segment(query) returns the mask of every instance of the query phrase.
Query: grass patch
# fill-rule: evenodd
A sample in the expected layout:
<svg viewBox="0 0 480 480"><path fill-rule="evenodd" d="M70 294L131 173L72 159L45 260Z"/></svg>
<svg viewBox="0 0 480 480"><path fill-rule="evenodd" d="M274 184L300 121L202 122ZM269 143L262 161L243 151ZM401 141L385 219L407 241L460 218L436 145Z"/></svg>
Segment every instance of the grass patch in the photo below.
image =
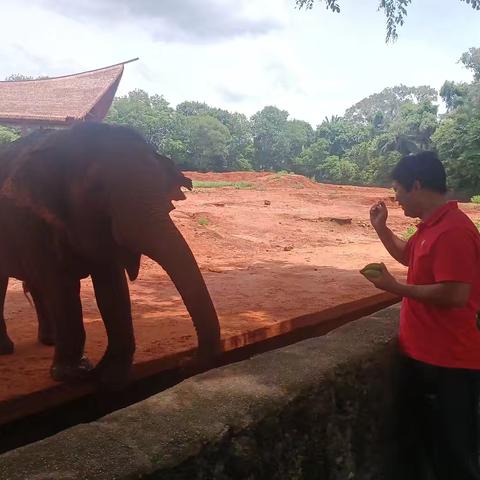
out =
<svg viewBox="0 0 480 480"><path fill-rule="evenodd" d="M205 217L201 217L200 219L199 217L198 224L202 226L207 226L209 224L209 220Z"/></svg>
<svg viewBox="0 0 480 480"><path fill-rule="evenodd" d="M275 175L279 177L286 176L286 175L290 175L290 172L286 170L282 170L275 173Z"/></svg>
<svg viewBox="0 0 480 480"><path fill-rule="evenodd" d="M405 240L407 240L411 238L415 233L417 229L415 226L411 225L403 232L402 237Z"/></svg>
<svg viewBox="0 0 480 480"><path fill-rule="evenodd" d="M218 182L210 181L193 181L193 188L214 188L229 187L233 187L239 189L246 189L254 187L252 184L247 182L241 181L237 182L217 181Z"/></svg>
<svg viewBox="0 0 480 480"><path fill-rule="evenodd" d="M402 237L405 240L407 240L413 236L417 229L415 226L411 225L403 232ZM475 224L480 233L480 221L476 221Z"/></svg>
<svg viewBox="0 0 480 480"><path fill-rule="evenodd" d="M476 195L470 198L471 202L476 204L480 204L480 195Z"/></svg>

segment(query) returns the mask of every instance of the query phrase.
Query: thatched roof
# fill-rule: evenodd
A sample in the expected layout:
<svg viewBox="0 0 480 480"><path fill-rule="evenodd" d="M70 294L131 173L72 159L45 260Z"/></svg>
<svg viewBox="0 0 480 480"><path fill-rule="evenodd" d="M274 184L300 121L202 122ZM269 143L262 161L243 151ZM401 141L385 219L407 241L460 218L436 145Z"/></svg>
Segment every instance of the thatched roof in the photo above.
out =
<svg viewBox="0 0 480 480"><path fill-rule="evenodd" d="M94 120L101 121L108 112L123 73L124 65L127 61L119 64L103 68L65 76L38 80L16 81L0 81L0 124L14 124L18 125L33 124L66 125L79 120Z"/></svg>

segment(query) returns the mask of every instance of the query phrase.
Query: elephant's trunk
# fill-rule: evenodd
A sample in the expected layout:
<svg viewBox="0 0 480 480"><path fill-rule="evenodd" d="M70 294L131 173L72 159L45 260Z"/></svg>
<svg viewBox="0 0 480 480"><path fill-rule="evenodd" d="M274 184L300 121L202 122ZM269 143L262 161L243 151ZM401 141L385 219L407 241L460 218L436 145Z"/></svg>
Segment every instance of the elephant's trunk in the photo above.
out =
<svg viewBox="0 0 480 480"><path fill-rule="evenodd" d="M151 253L145 252L151 258L161 265L165 270L175 285L183 300L187 309L191 316L198 338L199 353L203 356L211 356L220 352L220 328L217 314L203 277L193 254L186 241L170 219L166 224L162 225L162 236L154 235L150 238L157 240L152 247Z"/></svg>
<svg viewBox="0 0 480 480"><path fill-rule="evenodd" d="M221 351L220 338L220 327L216 312L205 282L192 252L187 243L168 215L162 215L158 216L154 214L141 220L137 217L136 228L128 229L136 234L128 243L130 248L136 248L162 266L173 282L182 298L187 309L190 314L197 333L199 355L205 358L212 357Z"/></svg>

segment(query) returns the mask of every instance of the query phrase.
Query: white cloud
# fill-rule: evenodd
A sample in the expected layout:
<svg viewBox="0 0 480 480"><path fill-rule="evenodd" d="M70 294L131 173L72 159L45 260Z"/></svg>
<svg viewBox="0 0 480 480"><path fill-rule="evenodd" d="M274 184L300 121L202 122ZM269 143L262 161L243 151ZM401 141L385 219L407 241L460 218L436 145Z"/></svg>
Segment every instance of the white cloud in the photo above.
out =
<svg viewBox="0 0 480 480"><path fill-rule="evenodd" d="M308 12L295 10L293 0L87 0L77 3L64 0L19 0L15 3L1 0L2 14L0 21L0 39L2 46L1 79L12 73L36 75L58 75L96 68L139 56L140 61L127 66L119 89L119 95L138 87L162 95L174 105L185 100L196 100L251 115L268 104L290 111L291 116L317 124L327 115L342 114L345 109L362 98L386 87L401 83L409 85L429 84L439 89L444 80L469 80L470 74L456 63L460 54L471 46L480 46L480 34L475 22L479 17L459 2L452 1L442 15L448 15L448 22L439 17L426 22L435 10L435 0L424 0L422 5L411 4L407 22L396 45L384 45L385 20L373 6L366 8L365 2L342 0L342 14L333 14L320 7Z"/></svg>
<svg viewBox="0 0 480 480"><path fill-rule="evenodd" d="M261 35L282 27L282 19L267 7L273 6L273 1L255 2L247 0L160 0L85 0L81 2L73 2L69 0L36 0L39 4L58 12L70 18L81 18L96 24L133 23L150 31L154 39L164 41L201 42L205 43L248 34L253 35Z"/></svg>

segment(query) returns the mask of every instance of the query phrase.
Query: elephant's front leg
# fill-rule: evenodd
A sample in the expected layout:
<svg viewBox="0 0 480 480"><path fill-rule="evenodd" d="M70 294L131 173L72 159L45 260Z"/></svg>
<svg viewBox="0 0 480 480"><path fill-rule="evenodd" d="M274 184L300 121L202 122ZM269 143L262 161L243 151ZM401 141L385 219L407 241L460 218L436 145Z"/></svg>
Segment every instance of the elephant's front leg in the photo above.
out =
<svg viewBox="0 0 480 480"><path fill-rule="evenodd" d="M129 291L123 267L119 265L112 264L95 269L91 274L98 307L105 325L108 338L108 347L103 357L95 369L99 380L104 387L111 389L120 389L126 385L131 368L135 347Z"/></svg>
<svg viewBox="0 0 480 480"><path fill-rule="evenodd" d="M4 306L8 283L8 277L0 277L0 355L12 354L14 350L14 345L11 339L9 338L4 317Z"/></svg>
<svg viewBox="0 0 480 480"><path fill-rule="evenodd" d="M84 356L85 334L80 296L80 280L66 276L53 276L45 282L46 288L39 286L35 287L42 300L49 318L54 320L55 328L55 351L51 374L56 381L63 381L88 378L92 367L89 361Z"/></svg>

